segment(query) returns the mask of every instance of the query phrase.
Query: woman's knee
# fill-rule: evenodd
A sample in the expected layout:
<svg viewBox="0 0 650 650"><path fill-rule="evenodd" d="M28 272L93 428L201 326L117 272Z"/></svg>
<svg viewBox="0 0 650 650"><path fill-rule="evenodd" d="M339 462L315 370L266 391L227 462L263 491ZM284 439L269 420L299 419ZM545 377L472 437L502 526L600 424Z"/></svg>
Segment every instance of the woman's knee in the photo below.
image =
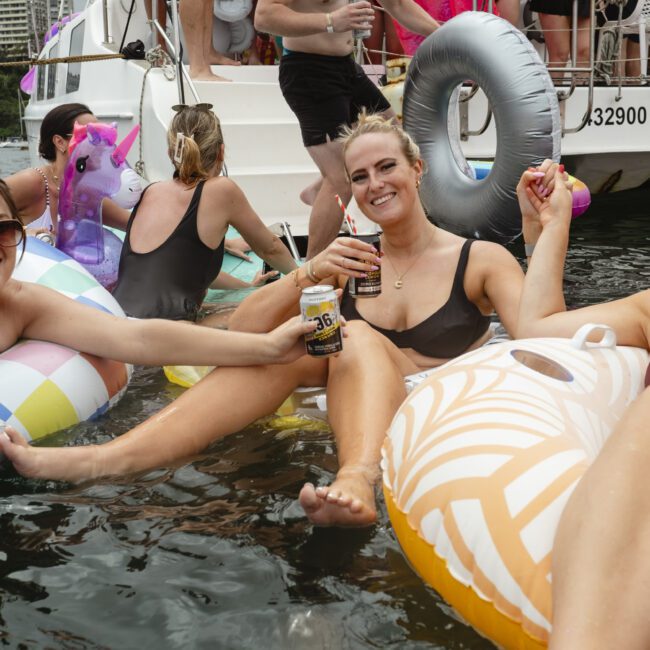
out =
<svg viewBox="0 0 650 650"><path fill-rule="evenodd" d="M383 337L365 321L361 320L353 320L346 323L346 336L343 345L343 352L350 351L356 351L371 346L381 345Z"/></svg>
<svg viewBox="0 0 650 650"><path fill-rule="evenodd" d="M579 47L577 53L577 61L576 65L585 65L589 63L590 57L590 50L589 46L585 47Z"/></svg>
<svg viewBox="0 0 650 650"><path fill-rule="evenodd" d="M347 322L346 329L346 337L344 338L342 351L336 357L330 357L330 367L334 364L338 367L348 364L352 364L358 366L360 360L364 360L372 354L373 359L385 354L388 359L389 355L386 348L387 340L364 321L360 320L356 320Z"/></svg>

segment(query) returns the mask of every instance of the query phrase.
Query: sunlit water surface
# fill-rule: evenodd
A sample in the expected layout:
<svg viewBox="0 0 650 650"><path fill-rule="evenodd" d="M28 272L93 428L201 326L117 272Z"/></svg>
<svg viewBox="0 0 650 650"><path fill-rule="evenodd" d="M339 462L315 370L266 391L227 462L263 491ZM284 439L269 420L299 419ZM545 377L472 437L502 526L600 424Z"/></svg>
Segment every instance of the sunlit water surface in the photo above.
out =
<svg viewBox="0 0 650 650"><path fill-rule="evenodd" d="M399 550L381 499L379 523L366 531L318 530L306 524L295 498L304 481L329 482L336 469L335 451L328 430L310 424L281 432L264 421L215 445L188 465L133 479L72 488L62 483L26 481L7 471L0 476L0 640L6 646L20 648L424 648L492 648L491 644L456 620L441 600L413 573ZM624 296L649 286L650 191L637 191L596 200L588 214L574 224L567 273L567 302L575 306ZM124 399L101 420L76 426L47 444L83 444L101 442L136 425L182 391L168 383L159 369L138 369ZM10 173L11 161L1 158L0 173ZM521 245L511 248L521 258Z"/></svg>

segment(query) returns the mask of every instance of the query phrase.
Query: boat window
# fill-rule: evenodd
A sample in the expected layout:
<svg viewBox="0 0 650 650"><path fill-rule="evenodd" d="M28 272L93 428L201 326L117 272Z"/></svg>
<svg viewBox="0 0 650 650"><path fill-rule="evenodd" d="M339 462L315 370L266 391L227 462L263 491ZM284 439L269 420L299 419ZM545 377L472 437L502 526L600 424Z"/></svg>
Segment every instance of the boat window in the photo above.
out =
<svg viewBox="0 0 650 650"><path fill-rule="evenodd" d="M520 363L530 369L557 380L568 382L573 381L573 376L568 370L557 362L542 355L528 350L516 349L510 352L511 356Z"/></svg>
<svg viewBox="0 0 650 650"><path fill-rule="evenodd" d="M83 21L72 29L70 40L70 47L69 56L79 56L82 54L85 22ZM70 93L79 90L80 82L81 62L68 63L66 86L66 93Z"/></svg>
<svg viewBox="0 0 650 650"><path fill-rule="evenodd" d="M48 68L47 91L47 99L50 99L54 97L56 86L57 72L59 67L58 64L50 64L46 67ZM59 44L57 42L49 51L48 58L54 58L58 57Z"/></svg>
<svg viewBox="0 0 650 650"><path fill-rule="evenodd" d="M37 65L37 100L43 100L45 93L45 79L47 70L47 66L43 65Z"/></svg>

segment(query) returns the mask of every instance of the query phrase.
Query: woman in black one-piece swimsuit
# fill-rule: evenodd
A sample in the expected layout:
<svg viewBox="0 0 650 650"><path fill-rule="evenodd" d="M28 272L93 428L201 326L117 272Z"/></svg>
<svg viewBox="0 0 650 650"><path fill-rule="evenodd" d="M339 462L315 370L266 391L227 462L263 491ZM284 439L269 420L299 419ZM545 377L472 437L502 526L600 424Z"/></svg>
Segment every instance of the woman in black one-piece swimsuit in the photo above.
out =
<svg viewBox="0 0 650 650"><path fill-rule="evenodd" d="M168 128L168 147L170 158L175 170L173 179L149 185L130 217L120 261L118 282L113 295L128 315L143 318L162 318L174 320L196 320L205 294L219 273L223 259L225 235L228 225L233 225L243 236L255 252L273 267L286 274L297 265L288 250L264 225L252 208L240 188L230 179L220 175L223 164L224 146L220 124L210 105L203 104L196 107L181 106Z"/></svg>

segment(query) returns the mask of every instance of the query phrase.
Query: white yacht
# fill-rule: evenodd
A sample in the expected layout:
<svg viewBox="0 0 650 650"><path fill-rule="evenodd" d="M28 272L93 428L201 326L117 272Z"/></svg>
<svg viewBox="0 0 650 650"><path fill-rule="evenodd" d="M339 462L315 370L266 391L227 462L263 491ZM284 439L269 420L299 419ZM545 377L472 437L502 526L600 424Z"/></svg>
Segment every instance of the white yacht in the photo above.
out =
<svg viewBox="0 0 650 650"><path fill-rule="evenodd" d="M211 102L223 125L228 173L242 188L264 222L288 221L297 233L305 232L309 209L299 198L299 192L319 177L317 171L302 144L297 121L283 99L278 84L278 69L275 65L214 67L214 72L230 79L232 83L190 82L183 63L154 66L147 60L110 59L61 62L38 66L34 90L24 115L32 163L36 165L39 127L43 116L53 107L65 102L86 102L101 121L117 121L121 137L137 123L141 125L140 137L129 154L129 161L149 182L170 177L165 134L175 103ZM574 174L586 183L593 193L638 187L650 178L650 88L647 83L647 60L641 60L642 75L635 78L603 77L594 72L599 63L596 43L597 29L592 25L593 54L590 69L581 73L589 79L585 86L570 82L581 70L568 68L566 84L556 86L561 102L563 126L562 157ZM39 59L117 54L122 40L126 43L141 39L148 48L155 42L158 22L148 20L141 2L130 3L123 0L88 0L81 11L64 25L40 52ZM461 104L459 120L463 151L468 159L489 159L494 156L498 135L484 94L480 91ZM645 44L646 16L650 18L650 0L639 0L631 18L607 24L613 34L635 31ZM174 57L180 38L172 29L177 20L167 21L168 52ZM544 57L542 44L535 45ZM171 1L173 14L177 4Z"/></svg>
<svg viewBox="0 0 650 650"><path fill-rule="evenodd" d="M11 149L28 150L28 144L27 140L22 139L18 137L10 138L0 142L0 148L5 149Z"/></svg>

